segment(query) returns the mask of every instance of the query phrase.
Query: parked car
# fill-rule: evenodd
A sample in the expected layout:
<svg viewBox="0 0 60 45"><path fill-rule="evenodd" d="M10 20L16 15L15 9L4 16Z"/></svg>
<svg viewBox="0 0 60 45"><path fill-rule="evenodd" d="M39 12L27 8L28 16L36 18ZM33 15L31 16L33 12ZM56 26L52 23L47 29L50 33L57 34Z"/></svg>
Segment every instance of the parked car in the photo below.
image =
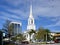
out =
<svg viewBox="0 0 60 45"><path fill-rule="evenodd" d="M54 44L56 42L52 41L47 41L47 44Z"/></svg>
<svg viewBox="0 0 60 45"><path fill-rule="evenodd" d="M54 43L60 43L60 39L53 40L56 42Z"/></svg>
<svg viewBox="0 0 60 45"><path fill-rule="evenodd" d="M29 42L27 41L23 41L20 43L25 44L29 44Z"/></svg>

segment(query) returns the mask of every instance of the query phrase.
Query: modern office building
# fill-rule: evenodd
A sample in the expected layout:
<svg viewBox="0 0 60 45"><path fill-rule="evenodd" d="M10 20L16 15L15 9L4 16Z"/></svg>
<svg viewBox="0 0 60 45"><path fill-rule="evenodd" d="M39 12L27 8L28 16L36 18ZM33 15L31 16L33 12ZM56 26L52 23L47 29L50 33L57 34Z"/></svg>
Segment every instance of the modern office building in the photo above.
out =
<svg viewBox="0 0 60 45"><path fill-rule="evenodd" d="M12 35L16 35L22 33L22 26L21 22L11 22L10 25L13 25Z"/></svg>

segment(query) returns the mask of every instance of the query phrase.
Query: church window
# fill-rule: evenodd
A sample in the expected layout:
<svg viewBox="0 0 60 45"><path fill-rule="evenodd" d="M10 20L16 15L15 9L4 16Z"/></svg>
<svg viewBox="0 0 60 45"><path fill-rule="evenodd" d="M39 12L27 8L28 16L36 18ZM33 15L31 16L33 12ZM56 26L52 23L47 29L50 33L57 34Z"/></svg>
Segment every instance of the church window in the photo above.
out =
<svg viewBox="0 0 60 45"><path fill-rule="evenodd" d="M32 25L33 24L33 20L31 20Z"/></svg>

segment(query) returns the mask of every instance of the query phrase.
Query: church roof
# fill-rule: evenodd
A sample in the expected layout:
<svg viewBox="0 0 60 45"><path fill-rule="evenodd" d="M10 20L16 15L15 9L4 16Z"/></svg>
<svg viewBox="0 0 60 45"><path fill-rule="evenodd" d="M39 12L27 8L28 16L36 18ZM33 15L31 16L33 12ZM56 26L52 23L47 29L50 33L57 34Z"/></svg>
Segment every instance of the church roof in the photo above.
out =
<svg viewBox="0 0 60 45"><path fill-rule="evenodd" d="M30 16L28 17L33 18L32 11L32 5L30 5Z"/></svg>

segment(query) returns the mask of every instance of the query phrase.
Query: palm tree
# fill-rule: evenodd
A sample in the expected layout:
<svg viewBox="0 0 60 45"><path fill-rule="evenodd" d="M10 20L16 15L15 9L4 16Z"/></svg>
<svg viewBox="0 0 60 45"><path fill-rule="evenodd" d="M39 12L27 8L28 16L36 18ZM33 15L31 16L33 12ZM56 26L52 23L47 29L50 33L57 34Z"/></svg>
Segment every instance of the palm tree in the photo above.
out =
<svg viewBox="0 0 60 45"><path fill-rule="evenodd" d="M49 29L45 29L46 35L46 41L52 40L51 39L49 35L50 31Z"/></svg>

